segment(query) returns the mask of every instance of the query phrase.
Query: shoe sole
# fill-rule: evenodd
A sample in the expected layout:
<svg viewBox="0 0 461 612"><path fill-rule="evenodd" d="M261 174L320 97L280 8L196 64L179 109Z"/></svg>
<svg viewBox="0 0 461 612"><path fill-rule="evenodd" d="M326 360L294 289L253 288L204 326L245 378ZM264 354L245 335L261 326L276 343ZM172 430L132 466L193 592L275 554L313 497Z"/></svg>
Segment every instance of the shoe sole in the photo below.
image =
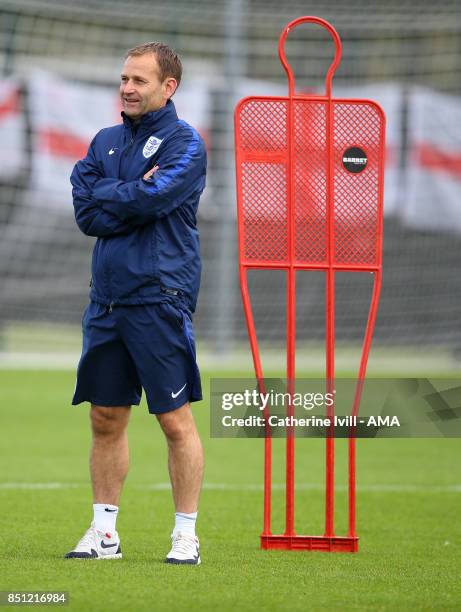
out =
<svg viewBox="0 0 461 612"><path fill-rule="evenodd" d="M169 559L165 559L165 563L169 564L182 565L200 565L201 563L201 558L199 557L197 561L191 560L185 560Z"/></svg>
<svg viewBox="0 0 461 612"><path fill-rule="evenodd" d="M121 559L122 557L122 553L118 553L120 554L107 555L95 557L64 557L70 559L75 559L84 561L91 560L102 560Z"/></svg>

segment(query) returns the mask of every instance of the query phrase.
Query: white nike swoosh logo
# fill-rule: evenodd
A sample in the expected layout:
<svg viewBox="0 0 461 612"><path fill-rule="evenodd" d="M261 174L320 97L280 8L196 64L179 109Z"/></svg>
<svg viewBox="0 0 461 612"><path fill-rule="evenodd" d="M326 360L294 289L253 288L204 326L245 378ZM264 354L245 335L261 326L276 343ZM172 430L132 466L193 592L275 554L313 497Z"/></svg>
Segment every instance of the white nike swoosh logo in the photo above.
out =
<svg viewBox="0 0 461 612"><path fill-rule="evenodd" d="M115 153L116 147L115 149L113 148L109 150L108 154L111 155Z"/></svg>
<svg viewBox="0 0 461 612"><path fill-rule="evenodd" d="M171 392L171 397L174 399L184 390L187 385L187 382L177 393Z"/></svg>

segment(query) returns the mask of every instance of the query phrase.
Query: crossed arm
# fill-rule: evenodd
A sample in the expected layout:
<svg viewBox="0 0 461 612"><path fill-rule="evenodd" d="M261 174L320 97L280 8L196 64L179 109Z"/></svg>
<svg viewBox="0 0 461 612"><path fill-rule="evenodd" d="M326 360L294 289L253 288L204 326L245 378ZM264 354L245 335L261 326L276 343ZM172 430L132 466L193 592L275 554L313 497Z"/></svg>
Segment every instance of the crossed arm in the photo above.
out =
<svg viewBox="0 0 461 612"><path fill-rule="evenodd" d="M94 152L94 139L88 151L87 156L76 164L72 173L71 177L73 201L75 217L77 224L82 232L88 236L101 237L105 237L119 234L128 233L133 230L133 226L129 223L121 220L113 214L104 210L92 195L92 191L96 183L103 178L102 174L97 163Z"/></svg>
<svg viewBox="0 0 461 612"><path fill-rule="evenodd" d="M196 133L181 131L170 138L165 144L159 164L147 172L143 177L133 181L124 181L103 176L95 157L94 140L91 144L86 158L77 163L71 177L73 188L73 199L76 221L82 232L89 236L104 237L132 232L138 226L152 223L174 211L194 192L200 192L204 189L206 160L203 143Z"/></svg>

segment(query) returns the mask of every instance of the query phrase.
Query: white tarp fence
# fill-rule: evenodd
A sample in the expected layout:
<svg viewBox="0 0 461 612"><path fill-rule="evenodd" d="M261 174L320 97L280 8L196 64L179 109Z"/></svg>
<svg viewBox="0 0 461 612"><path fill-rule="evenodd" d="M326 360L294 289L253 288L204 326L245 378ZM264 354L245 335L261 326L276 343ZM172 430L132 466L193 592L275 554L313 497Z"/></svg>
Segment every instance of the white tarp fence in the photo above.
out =
<svg viewBox="0 0 461 612"><path fill-rule="evenodd" d="M30 187L30 203L42 207L68 208L71 203L71 186L69 180L75 162L85 156L90 141L101 128L118 123L120 118L117 98L112 89L69 82L46 72L34 73L29 84L29 93L33 139L32 140L32 171Z"/></svg>
<svg viewBox="0 0 461 612"><path fill-rule="evenodd" d="M405 224L418 229L443 230L461 232L461 98L423 88L414 88L410 93L408 103L408 150L406 180L406 196L401 216Z"/></svg>
<svg viewBox="0 0 461 612"><path fill-rule="evenodd" d="M2 79L0 85L0 179L6 180L13 179L23 172L26 168L25 118L22 109L20 86L20 82L14 79Z"/></svg>

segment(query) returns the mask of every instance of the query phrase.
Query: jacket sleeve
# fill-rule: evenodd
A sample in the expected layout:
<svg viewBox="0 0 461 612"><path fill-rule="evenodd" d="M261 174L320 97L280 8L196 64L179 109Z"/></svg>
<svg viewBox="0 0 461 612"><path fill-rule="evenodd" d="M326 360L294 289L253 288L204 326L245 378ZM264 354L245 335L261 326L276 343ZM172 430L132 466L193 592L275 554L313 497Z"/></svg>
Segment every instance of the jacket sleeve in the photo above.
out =
<svg viewBox="0 0 461 612"><path fill-rule="evenodd" d="M86 157L76 164L71 175L70 180L72 185L73 203L76 222L80 229L85 235L99 237L105 237L119 234L128 233L134 229L132 224L124 222L115 215L109 211L104 210L98 202L91 195L92 189L95 183L103 177L95 156L94 146L97 135L93 140L90 146Z"/></svg>
<svg viewBox="0 0 461 612"><path fill-rule="evenodd" d="M170 214L182 204L189 197L196 192L201 193L205 185L206 159L206 152L203 141L194 130L188 129L179 131L166 142L157 163L159 168L150 179L141 179L126 182L121 180L105 178L97 181L92 192L94 199L101 203L104 210L114 214L122 221L143 224L151 223Z"/></svg>

